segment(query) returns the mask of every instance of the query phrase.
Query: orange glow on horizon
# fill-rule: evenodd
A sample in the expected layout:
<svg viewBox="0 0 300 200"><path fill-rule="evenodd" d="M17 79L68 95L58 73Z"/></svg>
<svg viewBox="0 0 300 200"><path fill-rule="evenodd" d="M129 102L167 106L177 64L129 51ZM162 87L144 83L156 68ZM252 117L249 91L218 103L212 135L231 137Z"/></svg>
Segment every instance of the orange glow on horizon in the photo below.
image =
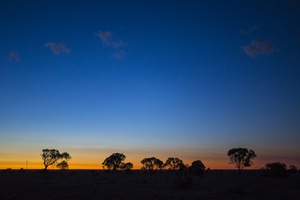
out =
<svg viewBox="0 0 300 200"><path fill-rule="evenodd" d="M151 157L153 156L165 162L168 157L177 157L183 160L184 163L190 165L193 161L197 160L201 160L206 167L212 169L236 169L234 165L229 163L229 158L224 154L219 152L225 152L221 150L216 153L207 152L197 153L199 151L188 151L184 152L178 150L173 152L179 152L172 155L173 150L171 148L172 152L171 153L167 151L160 151L160 154L156 151L144 153L142 152L129 151L125 151L126 158L124 162L129 162L133 163L133 169L141 169L142 165L140 162L143 158ZM0 169L4 169L11 168L17 170L22 168L26 169L44 169L43 162L41 158L40 153L35 153L39 150L33 152L29 151L15 152L10 152L6 151L1 154ZM93 170L102 169L102 163L107 156L111 155L111 152L106 152L102 153L101 151L80 151L73 149L66 149L63 151L71 152L72 159L68 161L69 169L89 169ZM268 152L264 154L259 154L253 161L253 166L244 169L259 169L265 166L266 163L276 162L279 161L286 164L287 166L294 165L300 168L300 161L296 159L298 155L292 155L292 159L283 159L284 157L279 154L276 156ZM54 166L49 166L48 169L58 169ZM279 155L279 159L276 158Z"/></svg>
<svg viewBox="0 0 300 200"><path fill-rule="evenodd" d="M1 164L0 169L6 169L10 168L16 170L23 168L23 169L45 169L43 164L42 161L28 161L27 166L27 168L26 167L26 161L21 162L13 161L2 161ZM202 160L202 161L206 167L206 168L210 168L211 170L218 169L236 169L234 165L233 164L229 164L229 160ZM95 170L99 169L99 170L103 169L102 167L102 163L98 162L99 163L78 162L78 161L73 163L72 161L69 161L69 169L80 170L80 169L89 170L87 169ZM247 169L259 169L265 166L266 163L272 162L276 162L277 161L272 161L254 160L254 163L252 167L244 168ZM142 165L140 162L132 162L135 170L140 169L141 169ZM287 162L283 162L289 167L290 163L291 164L298 166L299 164L300 163ZM54 164L53 166L49 166L48 169L52 170L57 169ZM191 162L187 162L186 164L191 165Z"/></svg>

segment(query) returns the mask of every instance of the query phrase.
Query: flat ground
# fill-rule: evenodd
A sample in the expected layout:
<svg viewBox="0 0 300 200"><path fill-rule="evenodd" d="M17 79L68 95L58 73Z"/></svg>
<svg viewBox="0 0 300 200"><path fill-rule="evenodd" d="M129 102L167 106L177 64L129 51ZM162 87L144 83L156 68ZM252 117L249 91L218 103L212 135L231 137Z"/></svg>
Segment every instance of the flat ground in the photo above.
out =
<svg viewBox="0 0 300 200"><path fill-rule="evenodd" d="M190 200L197 199L228 199L232 200L237 199L249 200L260 199L265 200L300 199L300 173L290 174L288 178L265 178L260 176L259 171L244 171L239 176L237 171L229 171L213 170L205 172L203 176L192 176L192 182L190 187L184 189L179 187L181 177L174 172L164 171L160 171L152 173L139 171L134 171L130 175L123 172L111 173L90 170L82 171L77 170L61 171L50 171L46 172L30 170L18 171L0 171L0 200L20 200L28 199L32 200L37 199L42 200L67 199L65 200L103 199L107 200L112 199L142 199L140 200L155 199L173 200L182 199Z"/></svg>

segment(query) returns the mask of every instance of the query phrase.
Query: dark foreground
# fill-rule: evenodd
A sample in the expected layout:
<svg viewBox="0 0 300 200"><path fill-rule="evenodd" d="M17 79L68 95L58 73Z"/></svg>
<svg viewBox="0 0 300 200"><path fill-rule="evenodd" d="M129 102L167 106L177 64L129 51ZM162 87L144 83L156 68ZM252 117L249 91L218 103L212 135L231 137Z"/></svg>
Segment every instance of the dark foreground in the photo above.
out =
<svg viewBox="0 0 300 200"><path fill-rule="evenodd" d="M180 184L181 177L174 172L162 171L151 174L140 171L134 171L130 174L119 172L113 174L100 171L80 171L76 170L62 171L51 171L44 173L41 171L0 171L0 200L38 199L43 200L66 199L70 200L117 199L139 199L143 200L152 199L176 200L211 199L233 199L253 200L260 199L265 200L286 199L293 200L300 199L300 173L290 174L288 178L265 178L260 176L258 171L245 171L239 176L237 171L213 171L205 172L202 177L192 176L192 182L190 186L186 188Z"/></svg>

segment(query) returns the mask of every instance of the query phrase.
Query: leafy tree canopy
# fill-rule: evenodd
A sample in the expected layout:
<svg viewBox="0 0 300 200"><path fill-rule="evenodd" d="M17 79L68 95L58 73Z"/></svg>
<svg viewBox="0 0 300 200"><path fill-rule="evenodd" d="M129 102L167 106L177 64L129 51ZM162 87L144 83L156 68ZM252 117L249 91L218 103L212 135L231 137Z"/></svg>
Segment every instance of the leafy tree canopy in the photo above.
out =
<svg viewBox="0 0 300 200"><path fill-rule="evenodd" d="M203 161L197 160L195 161L193 161L191 166L190 166L188 170L193 174L196 175L202 175L204 170L205 170L205 165L201 162Z"/></svg>
<svg viewBox="0 0 300 200"><path fill-rule="evenodd" d="M256 156L255 152L253 150L249 150L246 148L233 148L229 150L227 154L228 155L230 160L232 164L236 164L235 165L239 170L239 171L243 169L245 167L250 167L253 163L252 161Z"/></svg>
<svg viewBox="0 0 300 200"><path fill-rule="evenodd" d="M70 160L71 158L71 156L66 152L61 153L58 150L54 149L43 149L42 151L43 153L41 154L43 161L44 167L45 165L45 170L47 170L48 166L55 164L59 160L63 159L64 160Z"/></svg>
<svg viewBox="0 0 300 200"><path fill-rule="evenodd" d="M162 169L164 167L164 163L161 160L154 157L149 157L151 158L144 158L141 162L142 166L143 165L142 169L149 170L158 169Z"/></svg>
<svg viewBox="0 0 300 200"><path fill-rule="evenodd" d="M170 157L166 160L165 165L165 167L167 167L171 170L176 170L180 169L185 166L182 160L178 158Z"/></svg>
<svg viewBox="0 0 300 200"><path fill-rule="evenodd" d="M57 164L56 167L61 169L62 170L67 170L69 166L67 162L68 161L63 160L63 161Z"/></svg>
<svg viewBox="0 0 300 200"><path fill-rule="evenodd" d="M105 168L111 170L111 169L114 170L120 169L122 165L124 165L123 161L127 158L126 157L123 153L113 153L113 154L106 158L102 164L103 168Z"/></svg>
<svg viewBox="0 0 300 200"><path fill-rule="evenodd" d="M194 168L198 169L205 170L206 167L205 166L202 162L203 161L197 160L195 161L193 161L191 167Z"/></svg>
<svg viewBox="0 0 300 200"><path fill-rule="evenodd" d="M120 168L126 170L131 170L133 168L133 164L130 162L126 162L128 163L123 163Z"/></svg>

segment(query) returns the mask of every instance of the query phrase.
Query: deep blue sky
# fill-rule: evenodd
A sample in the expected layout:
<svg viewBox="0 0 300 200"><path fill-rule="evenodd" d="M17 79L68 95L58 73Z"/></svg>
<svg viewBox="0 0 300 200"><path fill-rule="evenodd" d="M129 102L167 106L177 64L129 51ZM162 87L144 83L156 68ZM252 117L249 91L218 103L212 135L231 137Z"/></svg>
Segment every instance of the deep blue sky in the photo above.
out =
<svg viewBox="0 0 300 200"><path fill-rule="evenodd" d="M95 166L102 162L105 157L116 151L124 152L131 159L138 162L145 157L154 156L164 159L169 156L178 156L188 163L193 160L199 159L213 167L228 166L226 153L229 148L241 146L256 150L259 162L276 161L283 161L289 164L300 164L299 144L300 140L300 36L300 4L297 0L281 1L122 1L23 1L0 1L0 153L1 169L14 164L18 167L23 160L29 159L39 164L39 152L44 148L56 148L70 153L73 157L74 165L80 166L84 159L88 166Z"/></svg>

